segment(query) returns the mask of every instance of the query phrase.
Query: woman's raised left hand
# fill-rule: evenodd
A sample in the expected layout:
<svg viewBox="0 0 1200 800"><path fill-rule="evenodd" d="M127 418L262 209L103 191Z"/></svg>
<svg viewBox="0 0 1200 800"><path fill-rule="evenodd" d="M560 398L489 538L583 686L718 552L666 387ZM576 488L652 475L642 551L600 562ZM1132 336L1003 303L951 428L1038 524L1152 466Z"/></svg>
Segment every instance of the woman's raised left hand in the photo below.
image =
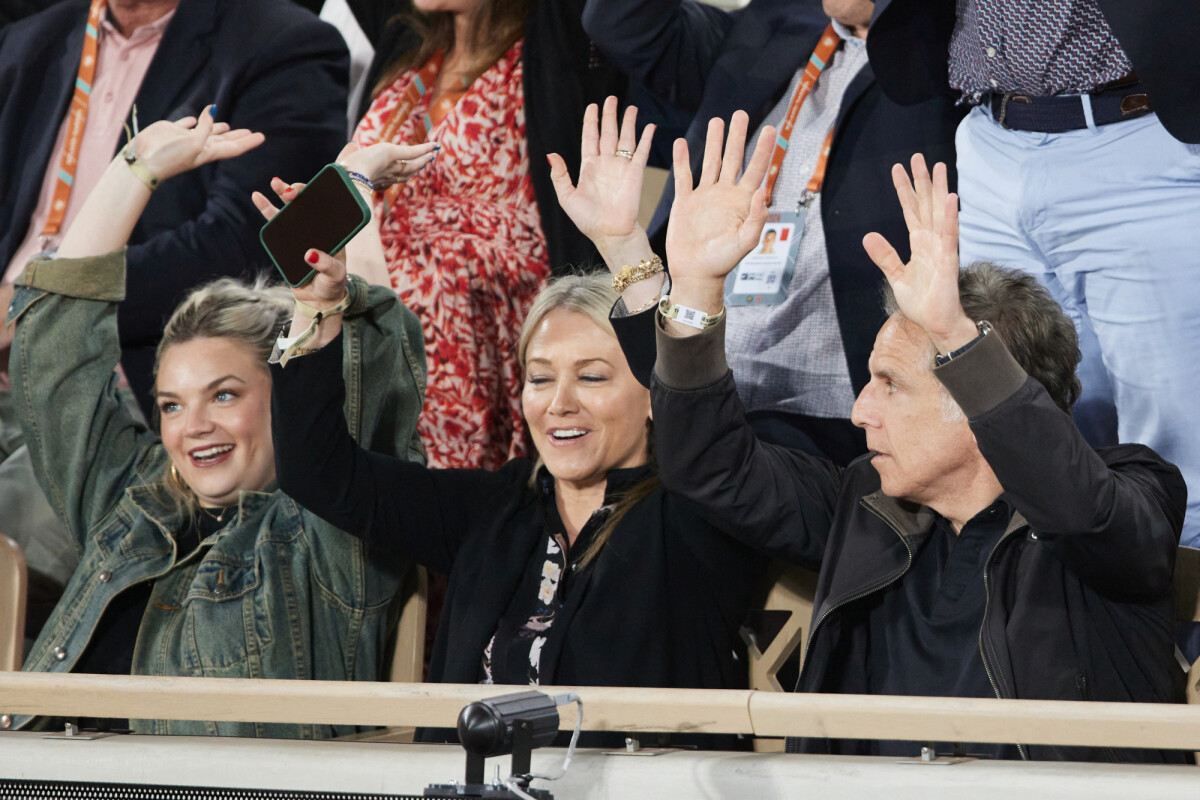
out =
<svg viewBox="0 0 1200 800"><path fill-rule="evenodd" d="M264 134L244 129L231 129L227 123L214 121L214 107L209 105L198 117L189 117L173 122L164 120L156 122L139 132L132 145L138 161L160 179L164 180L210 162L237 157L265 142Z"/></svg>

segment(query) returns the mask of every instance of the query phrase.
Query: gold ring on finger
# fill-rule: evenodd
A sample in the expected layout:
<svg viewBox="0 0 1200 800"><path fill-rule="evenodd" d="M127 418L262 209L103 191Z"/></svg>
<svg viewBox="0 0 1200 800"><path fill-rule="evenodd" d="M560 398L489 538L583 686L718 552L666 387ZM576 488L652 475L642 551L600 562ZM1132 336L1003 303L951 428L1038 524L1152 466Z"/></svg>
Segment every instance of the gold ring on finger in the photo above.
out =
<svg viewBox="0 0 1200 800"><path fill-rule="evenodd" d="M634 152L624 149L615 151L615 155L627 159L632 160L634 156Z"/></svg>

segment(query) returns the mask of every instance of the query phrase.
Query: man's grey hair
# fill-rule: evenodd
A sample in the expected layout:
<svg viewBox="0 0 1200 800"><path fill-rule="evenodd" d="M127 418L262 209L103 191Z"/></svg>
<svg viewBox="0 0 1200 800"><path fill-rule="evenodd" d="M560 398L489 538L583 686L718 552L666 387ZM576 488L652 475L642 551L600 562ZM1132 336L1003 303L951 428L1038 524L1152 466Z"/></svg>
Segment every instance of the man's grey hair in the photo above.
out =
<svg viewBox="0 0 1200 800"><path fill-rule="evenodd" d="M1075 326L1049 292L1028 273L987 262L976 262L959 271L960 301L967 316L975 321L987 320L1020 366L1044 387L1057 406L1069 413L1081 394L1081 385L1075 371L1081 358ZM890 316L900 313L890 286L884 283L884 310ZM927 364L932 368L935 353L931 342ZM946 391L945 397L956 410L957 406Z"/></svg>

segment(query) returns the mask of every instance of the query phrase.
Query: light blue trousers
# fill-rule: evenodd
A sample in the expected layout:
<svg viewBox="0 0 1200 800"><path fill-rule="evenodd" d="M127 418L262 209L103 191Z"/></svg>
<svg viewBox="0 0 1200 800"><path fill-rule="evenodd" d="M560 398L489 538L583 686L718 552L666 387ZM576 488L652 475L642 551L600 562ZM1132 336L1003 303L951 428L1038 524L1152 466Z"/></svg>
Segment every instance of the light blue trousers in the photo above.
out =
<svg viewBox="0 0 1200 800"><path fill-rule="evenodd" d="M1179 143L1151 116L1067 133L1045 134L1006 130L978 107L962 121L956 137L961 208L960 254L965 265L982 259L1028 271L1044 284L1077 325L1083 359L1079 371L1084 393L1075 413L1077 423L1092 445L1142 442L1179 467L1189 487L1188 511L1181 544L1200 547L1200 146Z"/></svg>

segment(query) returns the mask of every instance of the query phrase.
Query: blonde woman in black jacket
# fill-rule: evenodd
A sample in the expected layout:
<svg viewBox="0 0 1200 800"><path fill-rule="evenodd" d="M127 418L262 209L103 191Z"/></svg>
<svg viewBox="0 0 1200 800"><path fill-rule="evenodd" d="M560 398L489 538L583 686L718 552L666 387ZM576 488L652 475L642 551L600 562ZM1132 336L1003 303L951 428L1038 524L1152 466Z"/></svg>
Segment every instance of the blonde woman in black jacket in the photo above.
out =
<svg viewBox="0 0 1200 800"><path fill-rule="evenodd" d="M280 487L328 522L361 533L378 555L414 560L449 576L447 596L430 663L430 681L461 683L605 685L692 688L743 688L747 682L747 664L738 632L758 588L764 559L708 522L695 504L665 490L658 479L650 446L650 395L628 366L607 316L617 297L608 274L563 277L540 292L524 325L517 354L524 373L522 406L538 452L538 460L514 459L496 471L430 469L362 450L347 434L343 413L341 346L320 346L337 341L338 316L321 322L317 351L273 368L276 459ZM595 190L596 212L604 205L603 170L583 176L581 190ZM339 280L345 267L323 255L315 268ZM633 157L644 163L648 137Z"/></svg>

